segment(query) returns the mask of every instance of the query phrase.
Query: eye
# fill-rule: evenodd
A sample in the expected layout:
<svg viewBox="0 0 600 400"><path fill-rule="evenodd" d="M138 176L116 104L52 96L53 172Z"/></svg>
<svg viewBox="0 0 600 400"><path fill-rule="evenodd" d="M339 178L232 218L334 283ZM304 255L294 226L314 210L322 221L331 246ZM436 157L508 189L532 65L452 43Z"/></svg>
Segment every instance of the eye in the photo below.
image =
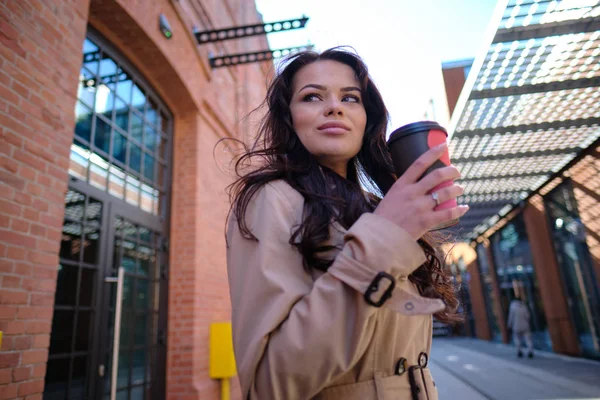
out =
<svg viewBox="0 0 600 400"><path fill-rule="evenodd" d="M342 101L348 102L359 103L361 102L360 98L358 96L354 95L345 95L342 99Z"/></svg>
<svg viewBox="0 0 600 400"><path fill-rule="evenodd" d="M311 93L306 95L302 98L302 101L308 102L312 102L320 100L320 96L315 93Z"/></svg>

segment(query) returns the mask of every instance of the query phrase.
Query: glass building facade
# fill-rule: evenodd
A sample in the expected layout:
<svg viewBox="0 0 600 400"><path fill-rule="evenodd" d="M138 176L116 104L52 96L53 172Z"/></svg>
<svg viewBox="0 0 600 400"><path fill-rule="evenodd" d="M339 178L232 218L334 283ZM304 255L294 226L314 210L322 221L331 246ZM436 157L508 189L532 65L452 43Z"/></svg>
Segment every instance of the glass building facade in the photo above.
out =
<svg viewBox="0 0 600 400"><path fill-rule="evenodd" d="M547 327L542 301L540 296L538 283L534 269L532 255L522 214L519 214L490 238L496 273L500 294L500 303L503 313L503 318L507 318L511 301L519 296L529 308L531 315L530 323L534 347L539 349L550 350L552 346Z"/></svg>
<svg viewBox="0 0 600 400"><path fill-rule="evenodd" d="M594 271L593 262L586 240L586 231L579 214L577 202L574 196L572 182L567 180L545 196L545 203L557 258L560 268L563 285L567 298L567 304L575 326L582 352L586 355L598 358L600 357L600 301L598 281Z"/></svg>

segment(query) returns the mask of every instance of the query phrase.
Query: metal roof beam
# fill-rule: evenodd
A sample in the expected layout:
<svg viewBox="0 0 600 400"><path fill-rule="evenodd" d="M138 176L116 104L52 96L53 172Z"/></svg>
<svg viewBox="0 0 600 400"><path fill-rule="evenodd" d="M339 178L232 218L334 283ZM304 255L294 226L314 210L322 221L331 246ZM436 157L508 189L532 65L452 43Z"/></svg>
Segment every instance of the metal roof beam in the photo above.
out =
<svg viewBox="0 0 600 400"><path fill-rule="evenodd" d="M500 133L501 134L532 131L537 131L541 130L545 131L553 129L556 130L563 128L576 128L584 126L592 126L596 124L600 124L600 118L598 117L559 121L561 120L555 121L532 124L517 125L502 127L457 131L453 134L452 139L453 140L467 137L491 135Z"/></svg>
<svg viewBox="0 0 600 400"><path fill-rule="evenodd" d="M600 77L595 77L591 78L585 78L581 79L560 81L538 84L518 86L504 87L479 91L473 91L469 97L469 100L490 98L537 93L584 88L600 86Z"/></svg>
<svg viewBox="0 0 600 400"><path fill-rule="evenodd" d="M522 159L532 157L539 157L574 153L578 153L584 148L578 147L568 147L570 148L565 148L549 150L534 151L530 151L508 154L493 154L484 156L457 158L452 159L453 164L468 162L475 162L495 160L499 160Z"/></svg>
<svg viewBox="0 0 600 400"><path fill-rule="evenodd" d="M204 31L193 31L198 44L202 44L241 38L260 35L264 35L268 33L273 33L304 28L309 18L304 16L302 18L286 20L269 23L235 26L220 29Z"/></svg>
<svg viewBox="0 0 600 400"><path fill-rule="evenodd" d="M268 50L256 52L232 54L219 57L215 57L209 58L209 63L212 68L228 67L238 65L271 60L277 58L293 54L302 51L312 50L314 46L310 45L302 46L280 49Z"/></svg>
<svg viewBox="0 0 600 400"><path fill-rule="evenodd" d="M600 29L600 19L593 17L580 19L563 21L544 24L537 24L526 26L521 26L508 29L499 29L494 38L492 43L509 42L520 40L526 40L534 38L539 38L551 36L564 35L574 33L593 32Z"/></svg>
<svg viewBox="0 0 600 400"><path fill-rule="evenodd" d="M464 184L469 182L484 181L494 179L508 179L517 178L536 177L540 177L548 175L555 171L548 171L546 172L526 172L513 174L501 175L474 177L463 178L456 180Z"/></svg>

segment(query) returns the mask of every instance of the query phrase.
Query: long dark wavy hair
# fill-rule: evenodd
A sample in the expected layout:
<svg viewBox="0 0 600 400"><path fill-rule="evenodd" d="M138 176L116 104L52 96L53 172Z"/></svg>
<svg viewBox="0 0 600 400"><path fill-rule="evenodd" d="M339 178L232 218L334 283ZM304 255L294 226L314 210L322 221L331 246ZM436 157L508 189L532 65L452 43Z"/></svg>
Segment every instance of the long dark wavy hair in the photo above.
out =
<svg viewBox="0 0 600 400"><path fill-rule="evenodd" d="M247 207L254 194L267 183L277 180L284 180L304 197L303 221L291 235L289 242L302 254L305 268L326 271L333 261L326 253L333 248L329 244L331 223L335 221L347 229L365 212L372 212L396 180L390 155L387 149L385 137L389 115L379 91L370 77L366 65L357 55L342 48L333 48L320 53L310 51L293 54L285 60L281 71L275 76L268 89L265 101L257 110L267 108L253 145L245 150L235 163L236 180L229 188L231 204L230 214L236 217L242 237L252 240L257 240L246 224L245 215ZM346 178L319 163L300 141L293 127L290 105L292 94L292 85L295 74L306 65L323 60L336 61L352 68L360 84L362 101L366 110L367 120L362 146L357 155L349 161ZM440 255L438 244L429 233L418 241L428 260L408 277L416 285L423 296L442 299L448 306L446 310L434 315L438 320L444 322L454 322L461 319L453 312L458 304L451 276Z"/></svg>

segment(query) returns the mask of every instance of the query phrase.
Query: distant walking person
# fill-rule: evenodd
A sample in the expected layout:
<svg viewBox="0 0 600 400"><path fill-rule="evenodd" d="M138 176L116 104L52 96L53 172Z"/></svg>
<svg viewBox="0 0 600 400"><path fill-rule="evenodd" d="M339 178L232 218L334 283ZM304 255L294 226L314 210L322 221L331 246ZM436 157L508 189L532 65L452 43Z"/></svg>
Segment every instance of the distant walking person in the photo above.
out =
<svg viewBox="0 0 600 400"><path fill-rule="evenodd" d="M531 337L530 318L530 313L528 308L524 302L520 298L518 295L510 304L508 322L508 328L512 329L514 342L517 348L517 354L520 359L523 355L521 348L522 341L524 340L527 346L529 358L533 358L533 345Z"/></svg>

